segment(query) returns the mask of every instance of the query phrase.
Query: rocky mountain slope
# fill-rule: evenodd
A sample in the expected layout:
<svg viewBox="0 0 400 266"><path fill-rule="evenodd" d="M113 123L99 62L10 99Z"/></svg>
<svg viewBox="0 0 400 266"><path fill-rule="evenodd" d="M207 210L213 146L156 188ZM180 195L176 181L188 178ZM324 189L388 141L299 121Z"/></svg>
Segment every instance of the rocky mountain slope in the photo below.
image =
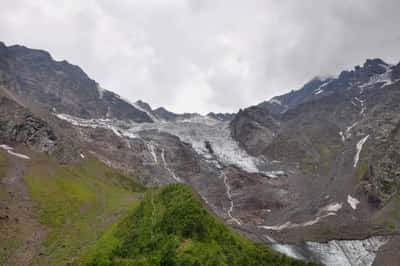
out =
<svg viewBox="0 0 400 266"><path fill-rule="evenodd" d="M148 186L155 187L170 183L184 183L190 185L199 195L208 209L242 234L293 257L330 265L340 260L340 265L372 265L375 259L387 263L395 260L396 253L390 250L400 241L397 236L400 224L398 188L399 184L400 92L400 65L390 65L379 59L367 60L363 66L339 74L337 78L314 79L300 89L240 111L236 114L175 114L163 108L152 109L150 105L141 101L130 103L112 92L102 89L79 68L68 63L54 61L48 53L19 46L6 47L3 43L0 47L0 82L6 108L0 108L1 141L6 145L30 147L35 151L45 152L59 162L79 162L91 156L114 168L135 176ZM21 110L20 115L13 117L12 109Z"/></svg>
<svg viewBox="0 0 400 266"><path fill-rule="evenodd" d="M270 265L304 265L300 262L277 254L259 244L255 244L234 233L220 222L206 212L204 210L199 200L189 187L179 184L171 184L162 189L148 192L138 208L131 213L108 232L104 236L97 244L77 261L77 265L183 265Z"/></svg>

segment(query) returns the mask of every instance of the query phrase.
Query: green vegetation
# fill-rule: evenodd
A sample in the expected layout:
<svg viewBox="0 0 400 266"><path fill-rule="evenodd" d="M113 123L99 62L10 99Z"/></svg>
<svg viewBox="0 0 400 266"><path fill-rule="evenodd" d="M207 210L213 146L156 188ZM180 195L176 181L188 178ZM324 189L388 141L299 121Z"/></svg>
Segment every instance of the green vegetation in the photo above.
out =
<svg viewBox="0 0 400 266"><path fill-rule="evenodd" d="M135 207L139 203L139 199L144 188L131 177L126 176L118 171L110 168L96 160L92 159L84 160L76 165L61 165L44 157L33 159L25 177L26 183L33 198L37 203L41 223L48 229L47 238L42 245L41 254L34 258L32 265L64 265L74 260L83 248L88 247L96 241L104 230L122 214Z"/></svg>
<svg viewBox="0 0 400 266"><path fill-rule="evenodd" d="M305 154L305 155L302 161L301 160L300 168L303 174L311 174L315 172L318 167L317 163L313 157L308 154Z"/></svg>
<svg viewBox="0 0 400 266"><path fill-rule="evenodd" d="M7 158L4 152L5 151L0 150L0 182L5 175L5 173L7 165ZM7 193L1 185L0 187L0 200L6 199L4 198L7 197Z"/></svg>
<svg viewBox="0 0 400 266"><path fill-rule="evenodd" d="M331 168L334 161L335 161L336 157L339 152L341 148L341 146L340 145L328 144L327 145L323 144L320 144L316 146L320 156L320 167L325 170L327 171Z"/></svg>
<svg viewBox="0 0 400 266"><path fill-rule="evenodd" d="M304 174L312 174L318 171L324 172L328 172L332 166L335 160L337 155L341 149L341 145L331 144L318 143L313 145L315 149L319 156L313 156L309 154L305 154L300 164L300 168Z"/></svg>
<svg viewBox="0 0 400 266"><path fill-rule="evenodd" d="M294 260L269 250L263 245L254 243L242 237L213 217L203 208L200 202L189 187L181 184L173 184L158 190L148 191L140 205L128 215L110 227L95 245L82 254L76 265L99 265L103 266L116 265L211 265L305 265L304 262Z"/></svg>
<svg viewBox="0 0 400 266"><path fill-rule="evenodd" d="M13 239L6 237L6 232L2 230L6 230L8 229L1 226L0 227L0 233L2 237L0 237L1 241L0 242L0 266L3 263L7 255L7 250L12 249L15 247L17 241ZM1 184L1 180L5 177L5 175L7 164L7 158L3 150L0 150L0 182ZM7 192L4 188L4 187L0 185L0 201L3 202L8 198L8 196Z"/></svg>
<svg viewBox="0 0 400 266"><path fill-rule="evenodd" d="M388 215L387 216L383 223L387 229L389 229L392 233L397 232L398 228L399 228L400 214L400 195L397 194L390 200L385 209L386 209Z"/></svg>
<svg viewBox="0 0 400 266"><path fill-rule="evenodd" d="M1 84L7 80L7 77L5 73L0 70L0 84Z"/></svg>
<svg viewBox="0 0 400 266"><path fill-rule="evenodd" d="M368 164L364 162L359 162L356 170L356 175L355 173L356 180L361 181L362 181L362 180L367 172L368 172Z"/></svg>

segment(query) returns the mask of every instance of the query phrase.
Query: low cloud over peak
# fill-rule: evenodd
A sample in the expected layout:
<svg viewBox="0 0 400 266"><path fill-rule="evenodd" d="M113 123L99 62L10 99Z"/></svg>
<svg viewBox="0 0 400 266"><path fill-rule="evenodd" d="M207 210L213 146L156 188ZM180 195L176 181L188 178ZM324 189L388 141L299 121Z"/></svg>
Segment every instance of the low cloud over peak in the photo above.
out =
<svg viewBox="0 0 400 266"><path fill-rule="evenodd" d="M0 11L0 39L8 44L22 44L30 47L48 50L57 59L64 59L79 65L105 88L112 90L133 101L140 99L150 103L155 107L162 106L177 112L229 112L256 103L300 86L314 76L327 76L363 63L365 59L379 57L390 63L397 63L400 59L400 33L398 33L400 2L395 0L382 1L364 0L347 1L343 0L335 1L276 1L254 0L247 1L217 0L202 0L96 1L41 1L14 0L4 2Z"/></svg>

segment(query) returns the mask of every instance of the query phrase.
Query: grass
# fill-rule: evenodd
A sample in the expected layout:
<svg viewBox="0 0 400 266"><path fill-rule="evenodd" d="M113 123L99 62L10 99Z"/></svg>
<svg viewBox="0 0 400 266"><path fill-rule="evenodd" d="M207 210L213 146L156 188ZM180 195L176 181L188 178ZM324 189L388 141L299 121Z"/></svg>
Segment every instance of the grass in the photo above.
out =
<svg viewBox="0 0 400 266"><path fill-rule="evenodd" d="M301 171L305 174L312 174L318 171L324 173L328 173L333 164L337 155L341 149L341 145L317 143L319 144L314 144L314 147L318 154L318 156L312 156L306 153L301 162L300 167Z"/></svg>
<svg viewBox="0 0 400 266"><path fill-rule="evenodd" d="M3 72L0 70L0 84L6 81L7 79L7 75Z"/></svg>
<svg viewBox="0 0 400 266"><path fill-rule="evenodd" d="M117 171L92 158L73 165L61 165L44 156L34 159L25 176L25 180L33 199L37 202L41 222L48 230L48 235L42 246L40 256L35 257L32 263L34 265L63 265L73 261L83 248L88 247L96 241L107 226L128 210L135 207L139 203L138 194L144 191L144 187L135 181L133 177L128 177Z"/></svg>
<svg viewBox="0 0 400 266"><path fill-rule="evenodd" d="M244 238L210 215L202 206L199 200L188 186L180 184L173 184L158 190L152 190L147 192L144 199L139 206L118 222L109 227L98 242L82 254L76 265L99 265L104 266L121 265L217 265L307 265L303 262L298 261L276 253L261 245Z"/></svg>
<svg viewBox="0 0 400 266"><path fill-rule="evenodd" d="M15 239L8 239L2 238L7 234L2 230L8 230L6 229L1 226L0 229L0 235L1 233L2 237L0 237L3 241L0 241L0 264L2 264L6 258L7 254L7 250L10 250L16 247L18 241ZM7 164L7 158L4 151L0 149L0 182L5 176ZM0 201L5 201L8 197L7 191L6 191L2 185L0 185Z"/></svg>
<svg viewBox="0 0 400 266"><path fill-rule="evenodd" d="M7 158L4 151L2 150L0 150L0 180L5 177L6 170L7 166ZM7 196L7 193L1 185L0 187L0 200L4 200Z"/></svg>
<svg viewBox="0 0 400 266"><path fill-rule="evenodd" d="M400 195L395 195L389 202L386 207L387 211L387 215L386 218L383 222L384 226L388 229L393 232L393 233L398 232L400 217Z"/></svg>
<svg viewBox="0 0 400 266"><path fill-rule="evenodd" d="M365 175L368 171L368 164L364 162L359 162L356 170L355 176L356 180L360 182L361 181L362 181Z"/></svg>

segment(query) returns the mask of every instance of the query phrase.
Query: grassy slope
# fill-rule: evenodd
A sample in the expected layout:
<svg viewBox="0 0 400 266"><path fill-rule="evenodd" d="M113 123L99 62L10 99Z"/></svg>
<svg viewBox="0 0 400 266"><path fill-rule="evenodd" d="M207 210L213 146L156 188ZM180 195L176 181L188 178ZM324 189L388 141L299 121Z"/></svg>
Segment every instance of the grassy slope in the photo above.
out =
<svg viewBox="0 0 400 266"><path fill-rule="evenodd" d="M42 246L40 255L35 257L32 263L34 265L64 265L74 259L82 249L94 243L100 236L104 229L123 213L136 206L139 201L140 194L134 192L140 192L144 190L142 186L135 182L133 178L125 176L121 173L108 167L96 160L92 159L84 160L80 163L75 165L63 165L50 161L46 156L32 160L30 167L24 176L32 197L37 203L41 219L41 223L45 225L48 230L47 238Z"/></svg>
<svg viewBox="0 0 400 266"><path fill-rule="evenodd" d="M0 223L0 233L1 233L3 237L1 237L2 241L0 241L0 266L6 258L7 254L8 249L14 249L17 244L17 240L15 237L14 239L8 238L3 230L6 230L6 228L3 228L3 224ZM4 151L0 149L0 182L5 176L5 175L7 167L7 156L6 156ZM7 191L4 189L3 185L0 185L0 202L4 202L8 197Z"/></svg>
<svg viewBox="0 0 400 266"><path fill-rule="evenodd" d="M113 224L96 244L83 254L76 265L183 265L187 266L194 265L304 265L305 263L291 259L273 252L262 245L254 243L242 237L207 213L189 187L182 185L175 184L167 186L160 190L149 191L139 206L117 223Z"/></svg>

